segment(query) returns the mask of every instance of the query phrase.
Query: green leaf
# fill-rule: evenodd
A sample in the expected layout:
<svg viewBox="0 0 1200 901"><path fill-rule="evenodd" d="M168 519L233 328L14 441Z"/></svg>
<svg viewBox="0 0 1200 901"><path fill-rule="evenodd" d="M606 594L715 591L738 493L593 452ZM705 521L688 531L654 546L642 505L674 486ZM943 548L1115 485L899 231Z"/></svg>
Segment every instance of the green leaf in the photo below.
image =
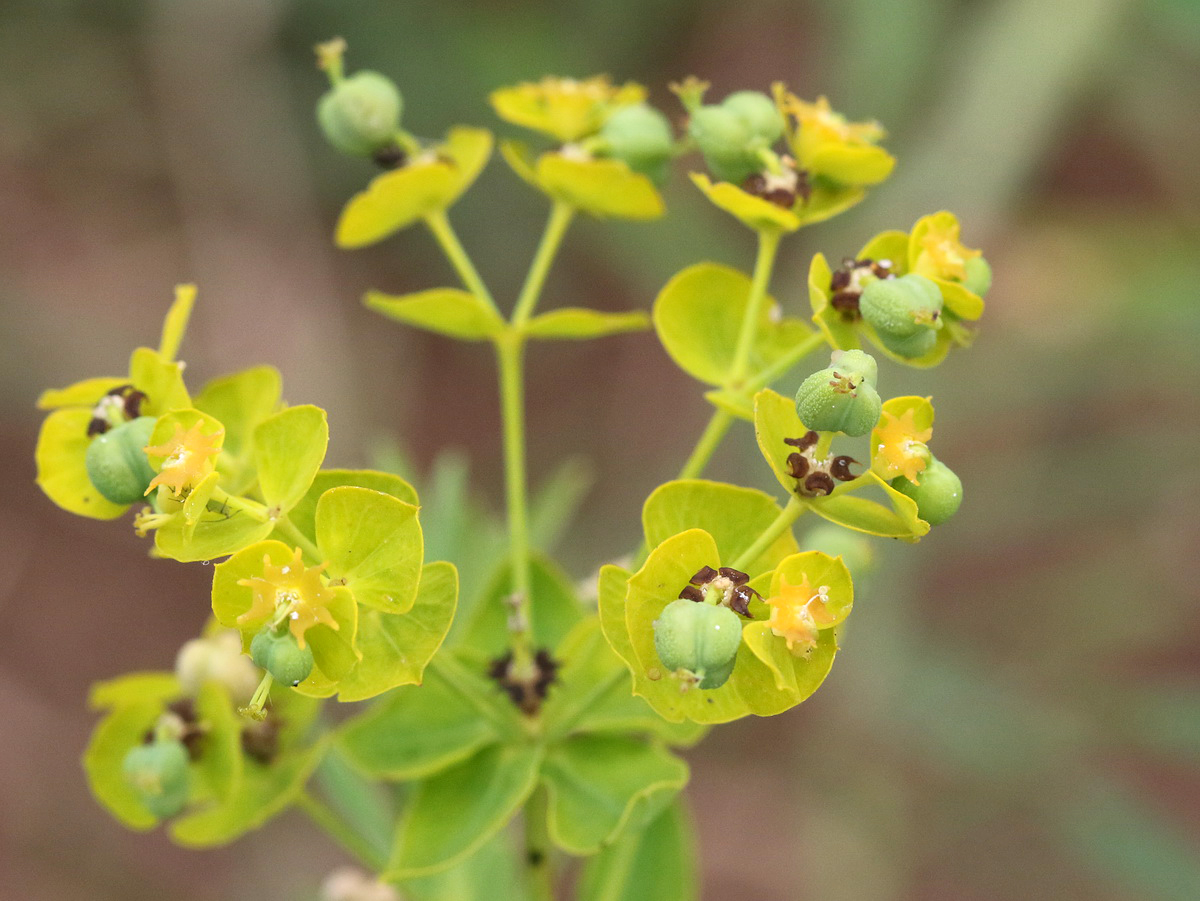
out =
<svg viewBox="0 0 1200 901"><path fill-rule="evenodd" d="M324 743L319 743L306 751L281 755L268 765L247 758L242 779L237 790L227 801L204 808L175 820L171 827L172 840L185 847L204 848L224 845L259 827L295 801L324 752Z"/></svg>
<svg viewBox="0 0 1200 901"><path fill-rule="evenodd" d="M416 602L405 614L391 614L375 609L360 609L356 646L363 657L351 672L338 684L339 701L355 701L373 697L397 686L421 683L426 667L440 648L449 630L454 614L458 590L457 575L452 563L434 562L422 568Z"/></svg>
<svg viewBox="0 0 1200 901"><path fill-rule="evenodd" d="M258 471L260 489L267 505L286 513L306 494L324 458L328 442L328 425L325 411L313 405L301 405L286 409L266 419L255 428L253 435L255 463Z"/></svg>
<svg viewBox="0 0 1200 901"><path fill-rule="evenodd" d="M179 682L174 673L162 672L129 673L118 678L94 684L90 690L88 702L90 708L95 710L114 709L123 706L154 702L162 704L167 703L179 697L182 692Z"/></svg>
<svg viewBox="0 0 1200 901"><path fill-rule="evenodd" d="M470 687L453 684L437 671L430 671L423 684L401 687L366 713L351 720L338 732L340 747L355 766L371 778L403 781L422 778L441 771L466 759L483 747L499 740L499 733L479 712L479 704L495 703L495 696L473 697Z"/></svg>
<svg viewBox="0 0 1200 901"><path fill-rule="evenodd" d="M755 396L755 415L754 420L756 440L763 455L780 485L790 495L794 494L797 480L789 474L787 460L796 448L787 444L785 439L796 439L804 436L808 431L797 415L794 402L769 389L764 389Z"/></svg>
<svg viewBox="0 0 1200 901"><path fill-rule="evenodd" d="M473 293L459 289L439 288L400 296L396 296L372 291L367 294L364 301L367 307L397 321L422 329L462 340L479 341L498 335L504 329L504 323L489 304Z"/></svg>
<svg viewBox="0 0 1200 901"><path fill-rule="evenodd" d="M566 458L535 491L530 503L529 524L530 546L546 552L552 551L569 526L573 523L581 508L583 501L595 480L594 468L585 457Z"/></svg>
<svg viewBox="0 0 1200 901"><path fill-rule="evenodd" d="M389 613L406 613L412 606L417 594L423 556L423 540L416 507L387 494L353 485L329 489L319 498L315 516L316 542L328 565L328 574L331 579L348 587L359 604Z"/></svg>
<svg viewBox="0 0 1200 901"><path fill-rule="evenodd" d="M182 562L209 560L227 556L270 535L274 527L274 523L255 520L245 512L231 510L223 513L209 513L191 528L182 516L176 517L155 531L155 548L161 555Z"/></svg>
<svg viewBox="0 0 1200 901"><path fill-rule="evenodd" d="M832 271L823 254L818 253L813 257L808 274L808 290L810 303L813 313L812 320L825 336L827 341L832 348L845 350L856 349L862 347L853 323L844 319L840 311L834 308L831 303L832 281ZM907 244L907 235L903 237Z"/></svg>
<svg viewBox="0 0 1200 901"><path fill-rule="evenodd" d="M374 243L426 216L448 208L470 186L486 164L492 149L492 136L487 130L457 126L450 130L444 143L438 146L435 157L428 159L421 158L376 177L365 191L353 196L344 209L336 227L335 242L341 248L358 248Z"/></svg>
<svg viewBox="0 0 1200 901"><path fill-rule="evenodd" d="M526 901L529 897L521 872L516 865L516 854L507 835L502 830L474 853L454 866L434 875L404 881L402 885L404 897L417 901L487 901L492 898L507 901Z"/></svg>
<svg viewBox="0 0 1200 901"><path fill-rule="evenodd" d="M715 206L729 213L754 231L776 230L790 233L800 227L801 221L794 212L762 198L748 193L730 182L718 182L714 184L707 176L699 173L689 173L691 180Z"/></svg>
<svg viewBox="0 0 1200 901"><path fill-rule="evenodd" d="M628 829L614 843L586 862L578 886L578 901L694 901L699 897L696 879L695 840L682 804L677 801L664 810L643 830Z"/></svg>
<svg viewBox="0 0 1200 901"><path fill-rule="evenodd" d="M675 363L691 376L710 385L721 386L727 383L734 359L736 344L749 299L751 279L736 269L713 263L700 263L681 270L665 285L654 303L652 318L659 339ZM810 335L812 330L796 319L779 317L774 299L768 297L763 305L749 359L748 375L752 377Z"/></svg>
<svg viewBox="0 0 1200 901"><path fill-rule="evenodd" d="M530 559L531 627L536 647L554 649L584 615L570 578L549 559L535 553ZM463 641L474 652L487 660L500 656L508 647L507 619L512 608L505 602L513 593L511 566L506 562L497 573L475 612Z"/></svg>
<svg viewBox="0 0 1200 901"><path fill-rule="evenodd" d="M160 416L169 411L191 407L190 397L183 380L184 364L166 359L157 352L148 348L138 348L133 351L130 361L130 382L148 396L142 408L142 415Z"/></svg>
<svg viewBox="0 0 1200 901"><path fill-rule="evenodd" d="M232 460L232 465L222 462L217 465L223 470L230 471L234 478L223 487L231 494L240 494L252 484L253 474L250 465L251 436L256 427L279 408L282 387L280 373L272 366L257 366L208 382L195 400L195 408L219 420L226 428L223 450Z"/></svg>
<svg viewBox="0 0 1200 901"><path fill-rule="evenodd" d="M542 766L542 779L549 792L548 826L552 839L567 852L578 855L595 853L621 830L639 800L660 793L674 794L687 783L688 765L661 748L626 736L573 736L550 749Z"/></svg>
<svg viewBox="0 0 1200 901"><path fill-rule="evenodd" d="M86 453L91 440L86 433L92 417L90 408L65 408L54 410L43 423L39 432L35 453L38 485L55 504L68 512L99 520L110 520L119 517L128 509L127 505L116 504L104 498L92 484L86 470Z"/></svg>
<svg viewBox="0 0 1200 901"><path fill-rule="evenodd" d="M192 770L198 788L202 788L203 796L221 801L229 798L239 785L243 774L243 759L241 739L242 724L226 688L218 682L208 681L202 685L194 703L198 721L206 725L200 757L193 763Z"/></svg>
<svg viewBox="0 0 1200 901"><path fill-rule="evenodd" d="M85 406L90 411L106 393L129 383L128 377L96 377L75 383L63 389L50 389L42 392L37 401L36 405L39 410L52 410L64 407L72 407Z"/></svg>
<svg viewBox="0 0 1200 901"><path fill-rule="evenodd" d="M775 500L765 493L754 489L703 480L676 480L660 486L647 499L643 508L643 524L647 544L652 547L679 533L695 528L703 529L715 540L721 560L732 561L748 549L782 512ZM786 530L761 556L747 566L746 571L751 577L775 567L780 560L800 550L790 530Z"/></svg>
<svg viewBox="0 0 1200 901"><path fill-rule="evenodd" d="M191 284L176 285L174 300L164 320L160 341L159 353L165 360L172 360L177 355L178 349L183 339L194 304L197 291L196 286Z"/></svg>
<svg viewBox="0 0 1200 901"><path fill-rule="evenodd" d="M418 498L415 489L401 477L387 472L372 470L327 469L318 471L305 495L287 514L288 519L306 538L316 541L315 520L317 504L321 496L330 489L345 486L357 486L390 495L407 504L418 505Z"/></svg>
<svg viewBox="0 0 1200 901"><path fill-rule="evenodd" d="M390 858L382 878L391 881L426 875L445 869L466 858L484 844L510 820L532 792L536 782L542 751L534 746L508 746L492 745L472 757L421 782L411 800L398 830Z"/></svg>
<svg viewBox="0 0 1200 901"><path fill-rule="evenodd" d="M865 484L874 485L884 492L891 503L892 509L858 495L836 493L826 497L809 499L808 504L817 514L832 522L854 530L877 536L895 538L909 542L915 542L929 531L930 525L919 518L916 502L892 488L874 472L866 472L862 478Z"/></svg>
<svg viewBox="0 0 1200 901"><path fill-rule="evenodd" d="M143 831L153 828L159 821L143 804L137 794L124 777L123 760L128 751L141 743L146 733L153 728L163 709L161 700L149 700L144 702L125 705L114 710L99 723L93 733L83 757L83 764L91 791L97 800L117 819L128 828Z"/></svg>
<svg viewBox="0 0 1200 901"><path fill-rule="evenodd" d="M649 327L650 321L646 313L638 311L620 313L606 312L582 308L560 308L536 316L526 323L523 330L532 339L563 339L584 340L616 334L643 330Z"/></svg>
<svg viewBox="0 0 1200 901"><path fill-rule="evenodd" d="M610 159L575 160L556 152L546 152L537 159L535 169L539 186L549 195L598 217L614 217L635 220L647 220L660 217L665 211L662 199L649 178L632 170L623 161Z"/></svg>

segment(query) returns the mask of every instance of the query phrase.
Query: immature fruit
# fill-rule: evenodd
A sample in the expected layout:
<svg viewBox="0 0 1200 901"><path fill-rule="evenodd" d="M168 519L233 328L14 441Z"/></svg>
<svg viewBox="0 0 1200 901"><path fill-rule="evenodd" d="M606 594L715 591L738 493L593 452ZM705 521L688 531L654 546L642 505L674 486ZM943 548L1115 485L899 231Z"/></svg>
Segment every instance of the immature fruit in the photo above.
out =
<svg viewBox="0 0 1200 901"><path fill-rule="evenodd" d="M898 278L875 280L866 285L859 300L859 309L864 320L873 326L880 339L887 348L898 355L910 358L918 357L931 350L936 341L936 331L941 327L942 295L936 284L922 275L911 273Z"/></svg>
<svg viewBox="0 0 1200 901"><path fill-rule="evenodd" d="M962 485L960 479L944 464L932 457L927 466L919 474L920 484L915 484L902 475L891 481L892 487L916 501L919 517L932 525L938 525L949 519L958 510L962 500Z"/></svg>
<svg viewBox="0 0 1200 901"><path fill-rule="evenodd" d="M698 687L702 689L714 689L724 684L731 674L741 640L742 622L736 613L724 606L679 599L667 605L654 623L655 647L659 657L666 668L673 671L684 669L699 678Z"/></svg>
<svg viewBox="0 0 1200 901"><path fill-rule="evenodd" d="M881 415L882 401L874 385L877 371L874 359L861 351L847 351L839 354L835 353L830 367L812 374L800 386L795 397L797 413L802 423L811 430L829 432L841 432L852 437L864 436L875 427Z"/></svg>
<svg viewBox="0 0 1200 901"><path fill-rule="evenodd" d="M189 790L188 753L184 745L178 740L159 740L152 743L139 745L127 752L122 763L123 775L140 800L150 812L160 819L173 816L181 811L187 803Z"/></svg>
<svg viewBox="0 0 1200 901"><path fill-rule="evenodd" d="M95 488L108 500L117 504L131 504L143 499L145 492L156 474L150 465L144 449L148 443L156 422L155 417L145 416L121 424L95 437L86 450L85 463L88 477Z"/></svg>
<svg viewBox="0 0 1200 901"><path fill-rule="evenodd" d="M982 297L989 291L992 280L992 274L991 267L982 256L968 258L965 263L966 275L962 284L970 291Z"/></svg>
<svg viewBox="0 0 1200 901"><path fill-rule="evenodd" d="M784 120L773 100L761 92L745 90L728 95L721 103L722 107L733 112L745 122L755 137L761 141L763 146L770 146L782 137L784 130Z"/></svg>
<svg viewBox="0 0 1200 901"><path fill-rule="evenodd" d="M703 106L691 113L688 127L689 133L701 151L709 168L718 179L735 183L739 183L763 167L756 153L755 135L746 121L734 111L721 106Z"/></svg>
<svg viewBox="0 0 1200 901"><path fill-rule="evenodd" d="M251 658L256 665L270 673L275 680L287 685L296 686L310 675L314 665L314 661L311 646L307 643L302 649L286 627L282 633L278 632L269 624L256 634L251 644Z"/></svg>
<svg viewBox="0 0 1200 901"><path fill-rule="evenodd" d="M345 79L325 93L318 102L317 115L318 122L327 139L339 150L350 155L369 156L392 141L399 126L403 103L399 90L391 80L374 71L361 71Z"/></svg>
<svg viewBox="0 0 1200 901"><path fill-rule="evenodd" d="M669 122L661 112L645 104L640 103L619 108L608 119L599 133L612 156L625 162L631 169L645 175L658 184L665 180L667 172L667 163L672 154L673 138Z"/></svg>

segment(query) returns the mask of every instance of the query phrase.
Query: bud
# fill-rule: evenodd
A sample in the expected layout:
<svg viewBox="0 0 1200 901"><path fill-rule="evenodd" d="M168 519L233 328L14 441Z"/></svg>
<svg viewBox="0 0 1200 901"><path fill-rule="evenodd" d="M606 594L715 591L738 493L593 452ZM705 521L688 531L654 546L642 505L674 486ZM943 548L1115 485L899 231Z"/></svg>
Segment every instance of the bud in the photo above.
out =
<svg viewBox="0 0 1200 901"><path fill-rule="evenodd" d="M144 449L148 443L156 422L155 417L145 416L123 423L95 437L87 448L85 462L88 477L94 487L108 500L117 504L131 504L141 500L156 474L151 467Z"/></svg>
<svg viewBox="0 0 1200 901"><path fill-rule="evenodd" d="M236 630L224 630L210 637L189 640L180 649L176 657L175 672L185 693L193 697L197 696L202 685L209 681L216 681L224 685L236 705L243 706L249 702L260 681L260 676L251 662L243 653L240 635Z"/></svg>
<svg viewBox="0 0 1200 901"><path fill-rule="evenodd" d="M919 516L931 525L939 525L955 514L962 502L962 485L960 479L947 466L931 456L929 463L919 474L920 484L915 484L902 475L892 480L891 486L916 502Z"/></svg>
<svg viewBox="0 0 1200 901"><path fill-rule="evenodd" d="M785 125L784 120L773 100L762 92L747 90L733 93L724 99L721 106L737 115L748 127L754 136L764 146L769 147L782 137Z"/></svg>
<svg viewBox="0 0 1200 901"><path fill-rule="evenodd" d="M797 413L802 423L809 429L825 432L841 432L852 437L864 436L876 426L881 414L882 402L875 386L877 367L873 357L861 351L854 350L833 353L830 367L812 374L800 386L795 397Z"/></svg>
<svg viewBox="0 0 1200 901"><path fill-rule="evenodd" d="M911 358L920 356L932 349L936 341L936 330L941 327L942 295L936 284L922 275L911 273L898 278L875 280L866 285L859 300L859 310L863 317L875 330L885 347L898 355Z"/></svg>
<svg viewBox="0 0 1200 901"><path fill-rule="evenodd" d="M731 674L741 642L742 623L737 614L725 606L679 599L667 605L654 623L655 647L661 661L670 671L683 670L696 675L700 689L714 689L724 684Z"/></svg>
<svg viewBox="0 0 1200 901"><path fill-rule="evenodd" d="M177 740L157 740L152 743L138 745L127 752L122 763L122 771L125 779L148 810L160 819L173 816L181 811L187 803L189 791L188 752L183 743Z"/></svg>
<svg viewBox="0 0 1200 901"><path fill-rule="evenodd" d="M326 137L335 148L349 155L369 156L392 141L399 127L403 103L399 90L391 80L377 72L361 71L352 76L342 79L320 98L317 110L318 123Z"/></svg>
<svg viewBox="0 0 1200 901"><path fill-rule="evenodd" d="M964 266L965 270L964 287L981 297L985 296L990 289L992 280L992 274L991 267L982 256L975 256L966 260Z"/></svg>
<svg viewBox="0 0 1200 901"><path fill-rule="evenodd" d="M251 644L251 658L256 665L270 673L276 681L294 687L308 677L314 667L314 661L311 647L307 642L302 649L286 626L279 633L270 623L256 634Z"/></svg>
<svg viewBox="0 0 1200 901"><path fill-rule="evenodd" d="M607 119L599 134L608 151L612 156L625 162L633 170L647 176L657 184L661 184L667 176L667 163L673 152L673 137L669 122L661 112L643 103L620 107Z"/></svg>

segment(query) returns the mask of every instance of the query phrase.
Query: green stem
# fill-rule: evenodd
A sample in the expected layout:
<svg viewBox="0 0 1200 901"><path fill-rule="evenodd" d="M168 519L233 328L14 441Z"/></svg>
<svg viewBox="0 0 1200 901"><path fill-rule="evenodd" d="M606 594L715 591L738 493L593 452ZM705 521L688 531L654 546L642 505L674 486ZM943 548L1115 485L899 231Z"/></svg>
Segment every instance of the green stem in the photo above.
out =
<svg viewBox="0 0 1200 901"><path fill-rule="evenodd" d="M747 373L751 352L757 333L757 328L763 304L765 300L776 253L783 233L774 229L765 229L758 232L758 249L748 301L735 348L734 356L729 375L724 387L735 389L741 388Z"/></svg>
<svg viewBox="0 0 1200 901"><path fill-rule="evenodd" d="M270 520L269 510L267 506L247 498L228 494L220 488L215 488L209 500L209 504L218 504L222 507L244 513L257 521L265 523Z"/></svg>
<svg viewBox="0 0 1200 901"><path fill-rule="evenodd" d="M539 787L530 798L524 807L525 845L525 860L530 896L533 901L553 901L553 870L551 858L552 847L549 836L547 823L548 797L545 787Z"/></svg>
<svg viewBox="0 0 1200 901"><path fill-rule="evenodd" d="M679 473L678 479L696 478L701 475L715 451L734 421L734 415L719 408L714 411L713 415L688 459Z"/></svg>
<svg viewBox="0 0 1200 901"><path fill-rule="evenodd" d="M806 357L826 342L824 334L819 331L815 331L796 344L753 378L747 381L745 388L746 392L751 395L768 386L791 370L799 361Z"/></svg>
<svg viewBox="0 0 1200 901"><path fill-rule="evenodd" d="M496 340L500 385L508 524L513 591L516 599L511 632L515 667L520 673L532 666L534 648L530 630L531 616L527 495L526 476L523 367L524 349L523 337L510 328Z"/></svg>
<svg viewBox="0 0 1200 901"><path fill-rule="evenodd" d="M793 496L787 505L776 518L749 548L745 551L731 564L732 568L745 571L747 566L760 557L780 535L784 533L806 510L806 506Z"/></svg>
<svg viewBox="0 0 1200 901"><path fill-rule="evenodd" d="M323 562L323 555L315 543L302 533L288 517L284 515L275 521L275 529L293 544L301 549L314 565Z"/></svg>
<svg viewBox="0 0 1200 901"><path fill-rule="evenodd" d="M347 825L326 804L303 790L296 798L296 804L310 819L362 865L377 875L386 868L386 859L367 841Z"/></svg>
<svg viewBox="0 0 1200 901"><path fill-rule="evenodd" d="M576 210L573 206L562 201L555 201L529 271L516 303L511 320L513 327L520 328L530 317L539 297L550 268L560 246L562 239L574 216Z"/></svg>
<svg viewBox="0 0 1200 901"><path fill-rule="evenodd" d="M498 310L490 292L483 281L467 253L461 244L448 219L444 210L439 210L425 216L425 222L466 288L483 301L499 316Z"/></svg>

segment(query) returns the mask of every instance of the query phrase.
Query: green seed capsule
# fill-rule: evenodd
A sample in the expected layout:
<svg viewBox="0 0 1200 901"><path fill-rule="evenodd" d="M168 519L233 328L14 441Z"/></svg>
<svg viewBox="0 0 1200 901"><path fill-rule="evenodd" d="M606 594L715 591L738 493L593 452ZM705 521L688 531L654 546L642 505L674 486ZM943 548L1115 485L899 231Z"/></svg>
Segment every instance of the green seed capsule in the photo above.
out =
<svg viewBox="0 0 1200 901"><path fill-rule="evenodd" d="M358 156L369 156L392 141L399 127L403 104L402 96L393 82L381 74L371 71L361 71L346 78L323 95L318 103L317 118L322 131L333 146L346 154Z"/></svg>
<svg viewBox="0 0 1200 901"><path fill-rule="evenodd" d="M966 288L981 297L985 296L990 289L992 281L992 269L983 256L969 258L965 264L966 276L963 283Z"/></svg>
<svg viewBox="0 0 1200 901"><path fill-rule="evenodd" d="M174 740L161 740L148 744L138 745L126 753L122 763L123 776L146 808L159 819L173 816L181 811L187 803L189 791L188 752L181 742Z"/></svg>
<svg viewBox="0 0 1200 901"><path fill-rule="evenodd" d="M88 477L95 488L108 500L117 504L131 504L143 499L145 491L155 476L144 449L148 443L156 422L154 417L144 416L114 427L94 438L87 448L85 462Z"/></svg>
<svg viewBox="0 0 1200 901"><path fill-rule="evenodd" d="M909 338L921 332L933 330L940 326L938 319L942 309L942 296L936 284L922 275L911 273L897 278L875 280L866 285L859 300L859 309L863 317L880 335L898 339Z"/></svg>
<svg viewBox="0 0 1200 901"><path fill-rule="evenodd" d="M703 106L693 112L689 119L689 133L701 151L709 168L718 179L738 184L750 175L761 170L762 164L755 151L760 144L747 122L734 111L721 106Z"/></svg>
<svg viewBox="0 0 1200 901"><path fill-rule="evenodd" d="M773 100L762 92L747 90L736 92L726 97L721 104L722 107L733 112L744 121L754 136L765 146L770 146L782 137L784 130L784 120Z"/></svg>
<svg viewBox="0 0 1200 901"><path fill-rule="evenodd" d="M795 397L797 413L802 423L809 429L828 432L841 432L852 437L864 436L875 427L881 415L882 401L874 385L876 368L875 360L861 351L847 351L840 354L834 353L835 359L830 367L812 374L800 386Z"/></svg>
<svg viewBox="0 0 1200 901"><path fill-rule="evenodd" d="M666 606L654 624L656 650L665 667L673 671L683 669L698 677L701 690L721 687L731 674L741 642L742 623L738 615L727 607L683 599L679 599Z"/></svg>
<svg viewBox="0 0 1200 901"><path fill-rule="evenodd" d="M673 138L669 122L661 112L645 104L640 103L619 108L607 119L599 134L612 156L625 162L635 171L645 175L657 184L661 184L667 173L666 163L671 158L673 147Z"/></svg>
<svg viewBox="0 0 1200 901"><path fill-rule="evenodd" d="M902 475L891 481L891 486L917 503L919 517L932 525L939 525L955 514L962 502L962 483L953 471L935 458L931 458L925 469L919 473L919 484L915 484Z"/></svg>
<svg viewBox="0 0 1200 901"><path fill-rule="evenodd" d="M267 625L256 634L251 644L251 658L256 665L270 673L277 681L294 687L308 677L315 665L310 644L301 649L296 640L286 628L279 634L271 625Z"/></svg>

